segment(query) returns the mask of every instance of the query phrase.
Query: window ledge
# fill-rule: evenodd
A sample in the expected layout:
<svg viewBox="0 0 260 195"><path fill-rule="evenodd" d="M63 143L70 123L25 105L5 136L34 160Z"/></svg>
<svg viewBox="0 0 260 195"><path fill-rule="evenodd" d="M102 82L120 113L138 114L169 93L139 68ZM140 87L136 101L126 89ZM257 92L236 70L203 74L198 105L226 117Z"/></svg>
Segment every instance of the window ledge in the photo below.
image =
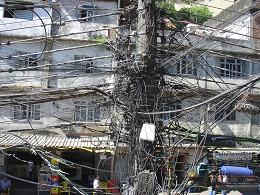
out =
<svg viewBox="0 0 260 195"><path fill-rule="evenodd" d="M29 125L29 122L26 120L14 120L11 122L16 123L24 123L22 124L28 123ZM40 120L30 120L30 123L34 124L42 124L44 123Z"/></svg>

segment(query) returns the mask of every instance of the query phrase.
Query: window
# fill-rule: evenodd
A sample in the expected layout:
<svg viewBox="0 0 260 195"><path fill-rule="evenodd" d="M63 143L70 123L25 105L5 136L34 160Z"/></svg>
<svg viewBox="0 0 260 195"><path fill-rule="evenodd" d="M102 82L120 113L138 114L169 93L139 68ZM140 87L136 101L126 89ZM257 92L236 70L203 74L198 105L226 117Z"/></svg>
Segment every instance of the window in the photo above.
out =
<svg viewBox="0 0 260 195"><path fill-rule="evenodd" d="M7 8L6 6L4 12L4 17L7 18L14 18L28 20L30 21L33 20L33 11L32 13L33 7L32 9L33 5L31 4L27 4L26 7L20 8L22 6L17 5L14 3L9 3L11 4L7 4Z"/></svg>
<svg viewBox="0 0 260 195"><path fill-rule="evenodd" d="M74 120L78 122L99 122L101 120L100 117L100 108L97 104L92 102L86 103L82 102L78 102L77 104L76 102L74 116Z"/></svg>
<svg viewBox="0 0 260 195"><path fill-rule="evenodd" d="M86 21L84 22L89 21L94 21L94 17L92 18L85 18L88 17L94 16L94 11L92 10L84 10L82 11L81 12L81 21Z"/></svg>
<svg viewBox="0 0 260 195"><path fill-rule="evenodd" d="M176 110L180 110L182 107L180 102L177 102L173 100L170 98L163 98L160 103L160 111L167 111ZM168 114L162 114L161 116L162 120L170 120L170 119L175 117L180 113L172 113Z"/></svg>
<svg viewBox="0 0 260 195"><path fill-rule="evenodd" d="M252 124L258 125L260 121L260 119L259 114L252 114L251 116Z"/></svg>
<svg viewBox="0 0 260 195"><path fill-rule="evenodd" d="M78 66L75 68L81 72L79 73L93 73L93 60L85 60L81 62L75 62L77 63L74 65ZM75 55L74 58L76 60L78 60L87 59L91 57L79 55Z"/></svg>
<svg viewBox="0 0 260 195"><path fill-rule="evenodd" d="M221 58L220 61L220 66L221 70L220 71L220 75L224 77L234 77L239 78L237 77L242 77L242 60L238 59L228 58Z"/></svg>
<svg viewBox="0 0 260 195"><path fill-rule="evenodd" d="M96 6L94 4L90 3L86 4L84 4L79 6L80 17L80 21L85 22L87 22L94 21L94 17L90 18L85 18L88 17L94 16L94 11Z"/></svg>
<svg viewBox="0 0 260 195"><path fill-rule="evenodd" d="M187 56L178 61L177 66L177 74L186 75L196 75L196 68L194 67L194 63L191 61L193 60L191 56Z"/></svg>
<svg viewBox="0 0 260 195"><path fill-rule="evenodd" d="M38 60L36 55L32 55L34 56L23 56L19 58L19 66L22 67L34 67L38 65L38 61L37 63Z"/></svg>
<svg viewBox="0 0 260 195"><path fill-rule="evenodd" d="M236 111L234 111L234 106L230 106L227 108L219 109L218 107L217 112L215 115L215 120L221 121L219 120L225 119L227 121L236 121Z"/></svg>
<svg viewBox="0 0 260 195"><path fill-rule="evenodd" d="M41 108L39 104L35 104L31 105L20 105L14 106L14 119L17 120L28 120L26 119L33 120L40 120L41 114L40 108L41 110Z"/></svg>

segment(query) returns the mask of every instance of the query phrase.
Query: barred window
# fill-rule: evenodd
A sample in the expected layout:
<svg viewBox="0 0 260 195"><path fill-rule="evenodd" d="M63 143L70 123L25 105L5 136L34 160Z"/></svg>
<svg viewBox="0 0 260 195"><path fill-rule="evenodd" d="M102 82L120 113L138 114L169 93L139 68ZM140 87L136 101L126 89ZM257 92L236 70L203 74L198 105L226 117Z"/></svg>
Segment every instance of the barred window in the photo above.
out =
<svg viewBox="0 0 260 195"><path fill-rule="evenodd" d="M99 107L98 103L91 102L87 103L83 102L77 102L76 104L75 102L74 120L77 122L99 122L101 120L100 113L100 105Z"/></svg>
<svg viewBox="0 0 260 195"><path fill-rule="evenodd" d="M13 114L14 114L13 116L15 120L28 120L26 119L33 120L40 120L41 116L41 108L40 104L33 104L31 105L18 105L14 106L14 110Z"/></svg>
<svg viewBox="0 0 260 195"><path fill-rule="evenodd" d="M184 57L180 60L178 61L177 66L177 74L186 75L196 75L196 67L194 66L193 59L191 56L188 56Z"/></svg>
<svg viewBox="0 0 260 195"><path fill-rule="evenodd" d="M28 7L20 8L17 7L15 2L13 3L7 3L7 7L5 7L4 13L4 17L7 18L13 18L22 19L30 21L33 20L33 16L34 14L32 10L33 10L33 4L27 4ZM10 4L10 8L9 6ZM13 8L14 7L16 8Z"/></svg>
<svg viewBox="0 0 260 195"><path fill-rule="evenodd" d="M89 22L94 21L94 17L91 16L94 16L95 15L94 11L96 7L97 6L91 3L86 3L88 4L83 4L78 7L80 16L80 21L83 22ZM87 17L91 17L91 18L87 18Z"/></svg>
<svg viewBox="0 0 260 195"><path fill-rule="evenodd" d="M93 73L93 67L94 63L93 60L85 60L86 59L90 58L89 56L79 55L75 55L74 58L74 60L84 60L84 61L75 62L76 67L74 68L80 71L80 73Z"/></svg>
<svg viewBox="0 0 260 195"><path fill-rule="evenodd" d="M30 10L15 10L13 11L14 15L14 18L16 18L28 20L30 21L33 20L33 12Z"/></svg>
<svg viewBox="0 0 260 195"><path fill-rule="evenodd" d="M182 107L181 103L178 100L177 102L173 100L170 98L163 98L160 103L160 111L167 111L176 110L180 110ZM162 114L161 117L163 120L168 120L177 116L178 116L179 113L170 113L168 114Z"/></svg>
<svg viewBox="0 0 260 195"><path fill-rule="evenodd" d="M242 60L238 59L228 58L221 58L220 61L220 75L224 77L238 78L243 76L242 69Z"/></svg>
<svg viewBox="0 0 260 195"><path fill-rule="evenodd" d="M31 55L29 56L23 56L19 58L19 66L22 67L34 67L38 65L38 62L37 55Z"/></svg>

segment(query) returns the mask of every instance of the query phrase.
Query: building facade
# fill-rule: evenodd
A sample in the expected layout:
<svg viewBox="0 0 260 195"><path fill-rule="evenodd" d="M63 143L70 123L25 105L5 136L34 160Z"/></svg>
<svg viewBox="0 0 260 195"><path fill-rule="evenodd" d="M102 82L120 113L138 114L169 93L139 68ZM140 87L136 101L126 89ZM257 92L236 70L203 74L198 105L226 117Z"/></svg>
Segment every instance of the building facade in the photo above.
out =
<svg viewBox="0 0 260 195"><path fill-rule="evenodd" d="M113 76L110 72L114 67L113 53L108 50L108 42L115 39L118 22L117 12L119 4L117 0L105 1L97 0L91 2L87 1L42 1L38 0L28 1L21 0L13 1L1 1L0 17L1 21L0 27L1 43L0 84L1 94L7 101L12 99L13 103L4 103L0 106L1 114L0 119L1 123L0 130L6 133L13 132L22 137L35 135L50 136L46 139L46 143L53 137L66 148L68 144L63 138L70 137L71 143L79 139L101 139L105 137L109 138L112 107L108 99L94 89L98 88L108 93L113 87ZM102 179L109 178L111 169L110 161L105 160L110 156L114 146L106 144L102 146L101 142L93 147L74 147L58 152L60 156L93 168L97 167L108 171L103 173ZM5 163L2 168L10 174L21 176L18 170L23 167L27 167L27 163L15 162L9 157L4 156L5 162L12 162L9 168ZM73 177L79 177L75 174L80 174L83 178L79 180L83 186L95 176L95 170L83 168L86 173L74 170ZM55 149L54 145L50 146L38 146L46 149L56 151L60 149L59 147ZM76 158L72 154L85 156L85 163ZM22 93L27 97L15 99L13 95ZM40 166L42 162L32 157L35 162L35 167ZM26 169L26 179L37 179L29 176L29 169ZM47 91L55 94L51 100ZM18 155L22 152L18 149L13 152ZM95 151L101 151L102 156L95 154ZM30 155L30 152L26 151L26 155ZM32 95L28 100L28 94ZM12 146L6 142L6 146Z"/></svg>
<svg viewBox="0 0 260 195"><path fill-rule="evenodd" d="M198 91L202 90L200 94L195 94L190 98L190 94L186 94L187 98L185 96L173 97L174 107L170 104L162 108L162 110L176 110L194 105L194 103L203 102L209 97L237 87L245 83L254 76L258 76L260 70L258 53L259 47L257 32L258 26L255 19L259 16L257 2L248 0L250 1L238 1L226 10L220 13L202 25L196 26L187 26L187 30L191 34L187 43L183 42L184 45L194 43L194 48L197 48L197 52L189 52L184 56L182 51L174 55L183 57L177 62L172 61L166 67L166 80L173 84L180 80L185 85L192 86ZM258 107L259 109L258 99L259 89L258 91L259 82L254 87L238 95L234 98L235 95L225 99L222 103L227 103L224 108L220 108L219 99L198 109L190 112L184 116L179 116L178 122L186 128L201 132L205 132L206 128L210 134L222 135L259 138L259 129L258 124L259 118ZM168 115L163 117L167 119L175 117ZM249 109L241 109L241 105L246 107L249 106Z"/></svg>

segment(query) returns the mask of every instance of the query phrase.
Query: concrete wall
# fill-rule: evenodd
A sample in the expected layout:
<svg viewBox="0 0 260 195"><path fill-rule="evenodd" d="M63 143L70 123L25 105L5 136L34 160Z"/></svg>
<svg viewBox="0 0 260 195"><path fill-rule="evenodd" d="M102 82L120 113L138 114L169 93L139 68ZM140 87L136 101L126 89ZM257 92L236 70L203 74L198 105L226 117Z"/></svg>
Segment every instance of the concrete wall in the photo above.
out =
<svg viewBox="0 0 260 195"><path fill-rule="evenodd" d="M74 49L65 51L55 52L52 55L52 64L54 64L50 69L50 75L57 74L62 75L59 77L54 77L50 80L49 87L61 88L83 86L88 86L97 85L108 84L113 82L113 76L107 72L111 70L113 65L113 61L112 57L108 58L93 60L93 67L94 65L93 73L86 73L84 74L74 69L80 67L79 63L74 63L56 66L55 64L71 61L75 61L75 55L85 56L91 58L106 56L112 55L112 53L106 50L106 47L98 45L96 46L88 46L89 44L88 42L70 41L60 41L59 44L55 44L52 49L57 49L61 48L83 46L83 48Z"/></svg>
<svg viewBox="0 0 260 195"><path fill-rule="evenodd" d="M229 121L225 119L223 119L220 123L220 120L215 120L215 115L214 111L208 111L208 113L206 108L205 107L201 107L193 111L192 111L187 114L186 114L179 119L179 123L182 127L186 128L195 132L204 132L206 126L208 130L211 130L207 132L211 134L234 136L246 137L257 136L259 133L259 126L257 127L256 125L251 128L251 115L247 113L246 114L241 112L236 111L236 120L234 121ZM193 105L203 101L204 100L197 98L199 99L188 99L182 102L182 108L185 108ZM203 114L207 112L207 115L205 114L205 119ZM207 122L203 123L206 118Z"/></svg>
<svg viewBox="0 0 260 195"><path fill-rule="evenodd" d="M22 52L22 54L31 54L38 53L40 54L44 49L45 42L37 42L33 43L14 43L8 46L5 45L1 46L0 51L1 57L6 58L1 60L0 61L0 69L6 71L10 69L14 69L13 70L21 68L19 65L19 56ZM24 71L5 72L1 72L0 75L0 86L5 86L28 87L45 87L46 83L47 83L46 76L48 75L45 71L41 70L34 71L30 71L22 70ZM0 39L2 43L3 42L12 41L13 39L1 37ZM12 56L12 59L5 59L9 57L10 56ZM39 61L39 65L42 64L42 61ZM16 38L17 42L19 39Z"/></svg>
<svg viewBox="0 0 260 195"><path fill-rule="evenodd" d="M232 3L232 1L220 0L204 0L202 3L202 4L207 5L210 11L214 13L213 14L214 16L220 13L223 9L227 9L230 6L234 4L234 0Z"/></svg>

